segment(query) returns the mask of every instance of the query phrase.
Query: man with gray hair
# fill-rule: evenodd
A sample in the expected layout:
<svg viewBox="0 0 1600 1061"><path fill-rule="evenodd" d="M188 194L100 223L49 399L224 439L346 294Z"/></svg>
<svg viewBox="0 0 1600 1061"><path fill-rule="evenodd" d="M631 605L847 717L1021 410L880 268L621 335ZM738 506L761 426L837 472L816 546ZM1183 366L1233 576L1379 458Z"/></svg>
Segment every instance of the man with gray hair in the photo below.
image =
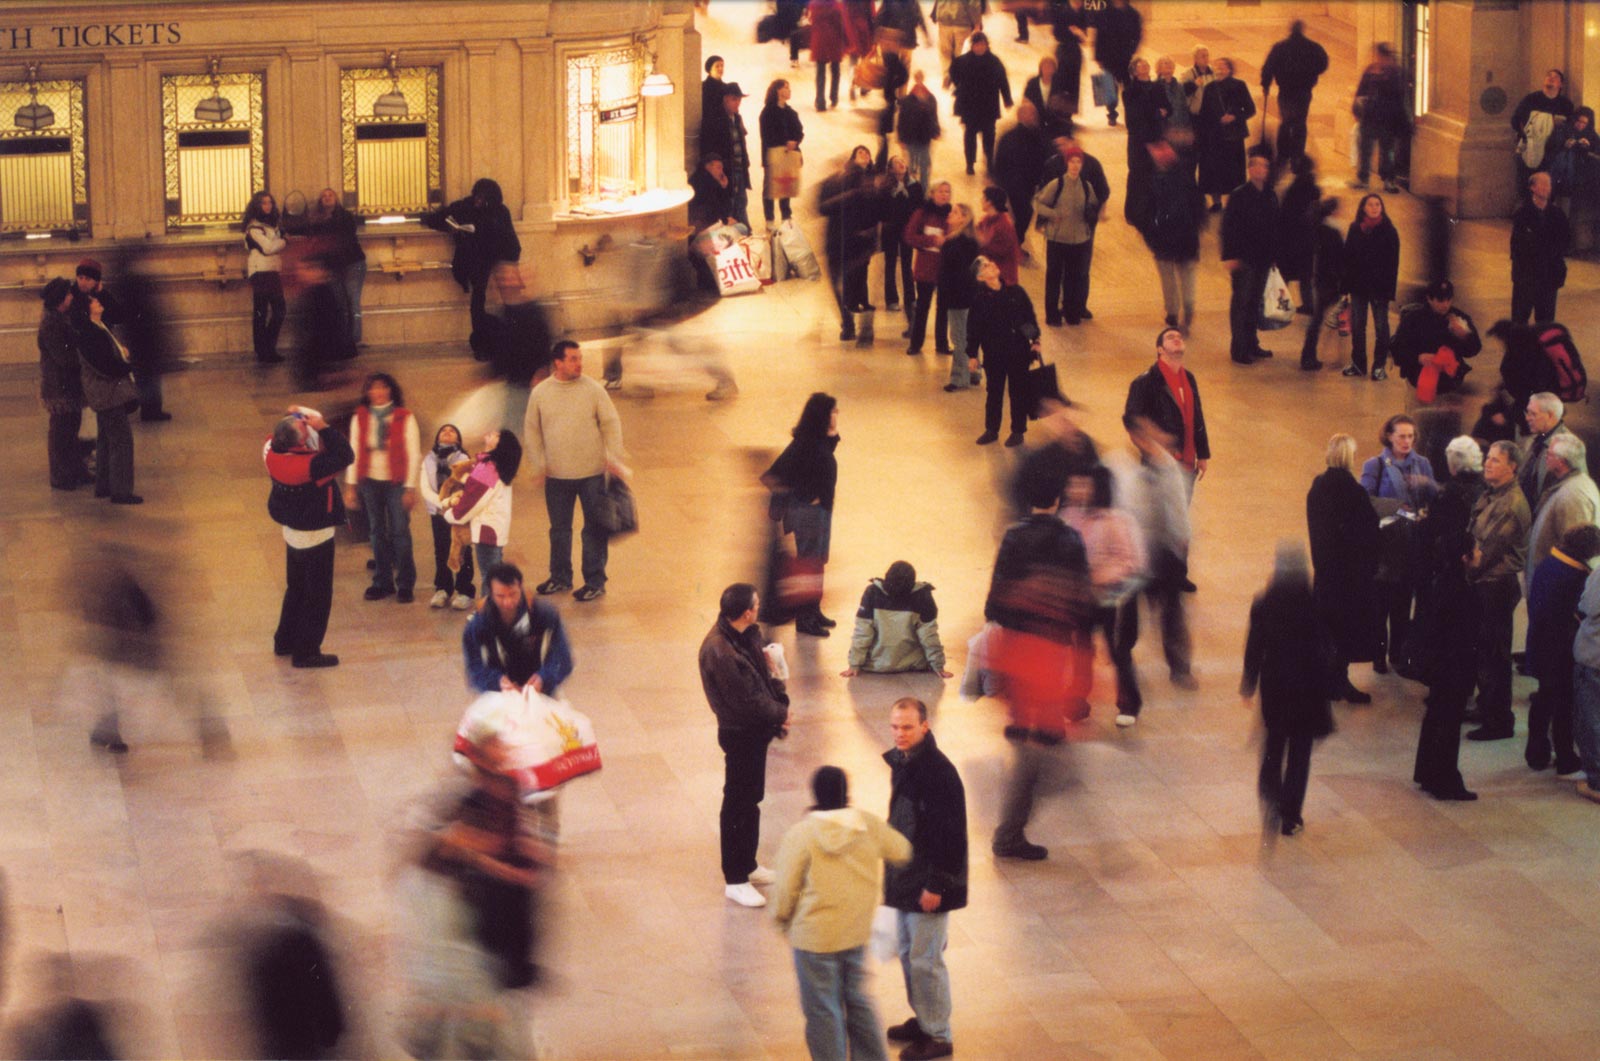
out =
<svg viewBox="0 0 1600 1061"><path fill-rule="evenodd" d="M1511 649L1514 611L1521 597L1520 576L1525 565L1531 517L1528 504L1517 482L1521 453L1511 441L1493 442L1484 461L1484 492L1473 506L1469 527L1474 544L1465 575L1477 598L1480 607L1477 712L1482 724L1467 735L1469 741L1506 740L1514 735L1514 718L1511 708Z"/></svg>
<svg viewBox="0 0 1600 1061"><path fill-rule="evenodd" d="M1593 524L1600 520L1600 492L1586 470L1586 446L1574 433L1554 434L1545 447L1544 459L1547 469L1544 487L1534 507L1524 577L1525 590L1531 583L1533 572L1569 530L1584 524Z"/></svg>
<svg viewBox="0 0 1600 1061"><path fill-rule="evenodd" d="M1524 441L1523 458L1520 468L1519 481L1529 506L1533 507L1537 504L1546 482L1547 472L1543 454L1551 439L1561 435L1571 436L1573 432L1564 424L1564 406L1560 398L1552 392L1538 392L1530 396L1524 413L1530 434Z"/></svg>
<svg viewBox="0 0 1600 1061"><path fill-rule="evenodd" d="M323 668L338 665L338 656L321 652L331 609L335 529L346 519L338 480L340 473L355 460L349 441L326 423L319 411L296 405L276 425L262 452L271 483L267 511L282 526L286 547L286 587L274 640L275 656L289 656L295 668Z"/></svg>

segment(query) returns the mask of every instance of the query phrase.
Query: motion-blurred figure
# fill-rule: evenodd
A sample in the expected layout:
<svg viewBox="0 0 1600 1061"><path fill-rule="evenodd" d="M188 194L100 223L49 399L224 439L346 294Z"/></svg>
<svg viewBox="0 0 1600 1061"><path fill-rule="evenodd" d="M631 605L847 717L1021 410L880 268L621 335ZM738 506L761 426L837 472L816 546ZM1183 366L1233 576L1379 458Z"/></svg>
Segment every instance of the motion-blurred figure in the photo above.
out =
<svg viewBox="0 0 1600 1061"><path fill-rule="evenodd" d="M344 296L336 285L327 259L319 254L301 257L296 264L296 281L300 289L296 309L297 332L292 365L296 389L304 391L323 391L344 382L338 378L337 365L356 356L356 346L352 338Z"/></svg>

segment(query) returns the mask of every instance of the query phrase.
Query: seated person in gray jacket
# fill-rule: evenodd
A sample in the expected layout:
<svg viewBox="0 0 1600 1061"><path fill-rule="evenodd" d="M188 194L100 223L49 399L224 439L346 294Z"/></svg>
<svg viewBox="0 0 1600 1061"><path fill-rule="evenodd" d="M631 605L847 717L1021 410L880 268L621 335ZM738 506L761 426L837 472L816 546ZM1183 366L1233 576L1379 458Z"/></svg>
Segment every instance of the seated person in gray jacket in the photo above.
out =
<svg viewBox="0 0 1600 1061"><path fill-rule="evenodd" d="M917 581L913 566L904 561L895 561L883 578L872 580L862 596L849 653L849 666L840 676L853 677L860 673L892 673L912 671L931 671L946 679L953 676L945 667L945 657L937 626L937 607L933 598L931 584Z"/></svg>

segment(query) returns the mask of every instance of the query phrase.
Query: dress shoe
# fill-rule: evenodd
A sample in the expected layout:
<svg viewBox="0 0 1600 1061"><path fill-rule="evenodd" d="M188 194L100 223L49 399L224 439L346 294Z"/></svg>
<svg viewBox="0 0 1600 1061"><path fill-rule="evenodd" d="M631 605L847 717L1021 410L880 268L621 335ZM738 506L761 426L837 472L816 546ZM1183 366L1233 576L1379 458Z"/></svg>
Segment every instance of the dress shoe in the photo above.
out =
<svg viewBox="0 0 1600 1061"><path fill-rule="evenodd" d="M1231 357L1231 362L1236 365L1247 366L1253 365L1255 362L1254 356L1246 355L1241 357Z"/></svg>
<svg viewBox="0 0 1600 1061"><path fill-rule="evenodd" d="M406 604L413 603L414 599L414 591L410 589L401 589L397 591L396 597L397 603Z"/></svg>
<svg viewBox="0 0 1600 1061"><path fill-rule="evenodd" d="M981 446L991 444L999 440L999 436L997 432L986 431L976 439L976 444Z"/></svg>
<svg viewBox="0 0 1600 1061"><path fill-rule="evenodd" d="M838 625L836 621L826 616L819 611L814 614L814 619L827 629L834 629Z"/></svg>
<svg viewBox="0 0 1600 1061"><path fill-rule="evenodd" d="M857 336L854 328L842 328L839 335L839 341L852 341L856 340Z"/></svg>
<svg viewBox="0 0 1600 1061"><path fill-rule="evenodd" d="M1269 349L1258 347L1253 353L1254 358L1258 360L1269 359L1274 358L1274 353Z"/></svg>
<svg viewBox="0 0 1600 1061"><path fill-rule="evenodd" d="M1320 371L1324 366L1320 360L1312 360L1310 361L1302 361L1300 365L1300 370L1308 372L1313 372Z"/></svg>
<svg viewBox="0 0 1600 1061"><path fill-rule="evenodd" d="M953 393L967 388L953 383L949 383L944 386L943 389L946 393ZM71 489L71 487L67 487L64 489Z"/></svg>
<svg viewBox="0 0 1600 1061"><path fill-rule="evenodd" d="M172 420L172 414L158 410L153 412L143 412L140 416L141 421L146 422L167 422Z"/></svg>
<svg viewBox="0 0 1600 1061"><path fill-rule="evenodd" d="M130 747L122 740L119 733L109 732L103 733L96 731L89 736L91 745L115 754L126 754Z"/></svg>
<svg viewBox="0 0 1600 1061"><path fill-rule="evenodd" d="M307 669L316 669L333 667L339 665L339 656L325 653L317 653L317 654L293 657L292 666L296 668Z"/></svg>
<svg viewBox="0 0 1600 1061"><path fill-rule="evenodd" d="M364 592L364 599L369 602L384 599L394 594L394 590L391 588L376 586L369 586Z"/></svg>
<svg viewBox="0 0 1600 1061"><path fill-rule="evenodd" d="M1023 840L1014 843L1003 845L995 845L992 850L996 858L1030 861L1042 861L1048 858L1048 851L1045 847Z"/></svg>
<svg viewBox="0 0 1600 1061"><path fill-rule="evenodd" d="M1093 320L1095 315L1086 308L1079 310L1078 317L1082 320Z"/></svg>
<svg viewBox="0 0 1600 1061"><path fill-rule="evenodd" d="M1514 726L1502 724L1486 724L1465 734L1466 739L1477 742L1483 742L1510 739L1514 736Z"/></svg>
<svg viewBox="0 0 1600 1061"><path fill-rule="evenodd" d="M887 1039L892 1042L915 1042L929 1037L922 1030L917 1018L913 1017L902 1023L891 1026L885 1032Z"/></svg>
<svg viewBox="0 0 1600 1061"><path fill-rule="evenodd" d="M1525 752L1525 760L1530 769L1540 773L1549 767L1552 759L1552 751L1548 743L1540 744L1531 742Z"/></svg>
<svg viewBox="0 0 1600 1061"><path fill-rule="evenodd" d="M1011 432L1005 439L1003 445L1008 448L1014 448L1020 446L1023 442L1025 437L1022 432Z"/></svg>
<svg viewBox="0 0 1600 1061"><path fill-rule="evenodd" d="M829 630L813 619L807 618L796 621L796 632L814 637L823 638L830 636Z"/></svg>
<svg viewBox="0 0 1600 1061"><path fill-rule="evenodd" d="M946 1040L939 1040L931 1038L924 1038L911 1044L901 1051L899 1055L900 1061L925 1061L952 1056L954 1052L952 1043Z"/></svg>
<svg viewBox="0 0 1600 1061"><path fill-rule="evenodd" d="M140 495L130 494L119 494L111 496L110 500L112 504L121 505L138 505L143 503L144 499Z"/></svg>
<svg viewBox="0 0 1600 1061"><path fill-rule="evenodd" d="M1045 322L1047 326L1054 327L1060 327L1062 324L1062 318L1058 316L1047 316Z"/></svg>
<svg viewBox="0 0 1600 1061"><path fill-rule="evenodd" d="M96 487L93 493L93 496L98 499L108 499L111 495L109 488Z"/></svg>
<svg viewBox="0 0 1600 1061"><path fill-rule="evenodd" d="M1075 315L1068 315L1063 318L1065 323L1069 326L1079 326L1082 321L1082 317Z"/></svg>
<svg viewBox="0 0 1600 1061"><path fill-rule="evenodd" d="M751 883L743 883L725 886L725 896L737 904L749 908L757 908L764 907L767 903L766 899Z"/></svg>
<svg viewBox="0 0 1600 1061"><path fill-rule="evenodd" d="M1179 585L1180 592L1187 593L1193 593L1197 592L1197 586L1189 578L1185 577Z"/></svg>
<svg viewBox="0 0 1600 1061"><path fill-rule="evenodd" d="M1441 801L1474 801L1478 800L1478 795L1464 787L1447 790L1424 789L1434 798Z"/></svg>

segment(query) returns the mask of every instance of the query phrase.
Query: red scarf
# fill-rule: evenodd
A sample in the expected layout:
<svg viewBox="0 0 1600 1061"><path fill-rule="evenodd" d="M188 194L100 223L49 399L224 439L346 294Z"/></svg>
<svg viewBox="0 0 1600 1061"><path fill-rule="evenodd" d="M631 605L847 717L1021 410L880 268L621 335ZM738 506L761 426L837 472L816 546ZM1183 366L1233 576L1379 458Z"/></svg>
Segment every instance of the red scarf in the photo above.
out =
<svg viewBox="0 0 1600 1061"><path fill-rule="evenodd" d="M1363 233L1369 234L1377 228L1383 221L1383 216L1381 215L1377 218L1372 218L1363 214L1359 222L1359 227Z"/></svg>
<svg viewBox="0 0 1600 1061"><path fill-rule="evenodd" d="M1194 472L1197 468L1197 458L1195 440L1194 396L1185 371L1181 367L1174 369L1158 357L1156 364L1181 413L1184 427L1181 442L1181 452L1173 454L1187 470Z"/></svg>

